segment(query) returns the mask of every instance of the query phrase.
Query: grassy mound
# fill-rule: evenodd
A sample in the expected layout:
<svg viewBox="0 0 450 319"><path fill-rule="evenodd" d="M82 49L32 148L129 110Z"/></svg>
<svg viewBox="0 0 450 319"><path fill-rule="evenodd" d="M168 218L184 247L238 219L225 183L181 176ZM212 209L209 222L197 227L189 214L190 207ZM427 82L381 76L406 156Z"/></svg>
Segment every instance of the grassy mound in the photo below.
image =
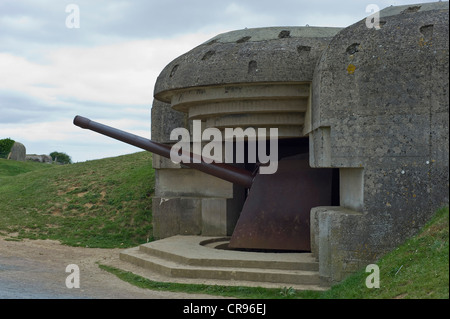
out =
<svg viewBox="0 0 450 319"><path fill-rule="evenodd" d="M4 160L0 160L0 233L14 238L49 239L59 240L64 244L76 246L101 247L126 247L136 245L152 239L151 216L151 198L154 188L154 171L151 165L151 154L146 151L134 154L62 166L26 162L22 163Z"/></svg>

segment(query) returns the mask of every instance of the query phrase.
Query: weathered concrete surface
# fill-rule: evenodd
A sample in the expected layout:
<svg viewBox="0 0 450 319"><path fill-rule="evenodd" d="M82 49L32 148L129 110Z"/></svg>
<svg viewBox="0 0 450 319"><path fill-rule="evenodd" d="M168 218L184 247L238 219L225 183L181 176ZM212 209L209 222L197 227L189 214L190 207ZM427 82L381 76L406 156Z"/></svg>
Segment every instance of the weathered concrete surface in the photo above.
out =
<svg viewBox="0 0 450 319"><path fill-rule="evenodd" d="M248 129L276 127L278 131L278 138L302 137L310 93L310 86L306 83L275 83L234 84L196 88L181 89L176 92L172 92L171 105L173 109L188 113L190 124L194 120L202 120L202 129L209 128L218 128L223 134L226 128Z"/></svg>
<svg viewBox="0 0 450 319"><path fill-rule="evenodd" d="M281 27L246 29L221 34L209 40L174 60L165 67L159 76L155 85L155 97L167 103L171 102L171 91L184 88L219 85L234 83L276 82L300 82L311 81L317 60L328 43L341 28L297 27Z"/></svg>
<svg viewBox="0 0 450 319"><path fill-rule="evenodd" d="M369 29L363 20L339 32L330 43L320 60L314 75L310 137L312 150L310 160L312 167L341 167L341 192L341 208L318 208L312 211L312 217L316 222L313 231L319 243L315 250L321 266L321 275L332 280L339 280L357 268L366 265L417 232L437 208L448 204L449 180L449 86L448 1L439 3L388 8L381 11L381 30ZM349 209L355 212L350 214L344 213L341 209Z"/></svg>
<svg viewBox="0 0 450 319"><path fill-rule="evenodd" d="M245 190L241 187L192 169L157 169L155 183L156 192L152 202L153 220L153 234L155 238L164 238L176 235L201 235L228 236L232 234L244 201Z"/></svg>
<svg viewBox="0 0 450 319"><path fill-rule="evenodd" d="M170 140L170 134L173 129L180 127L188 127L187 118L186 114L172 109L170 104L165 103L154 99L151 111L151 140L161 143L173 143L175 142Z"/></svg>
<svg viewBox="0 0 450 319"><path fill-rule="evenodd" d="M194 169L183 169L179 170L173 169L160 169L156 171L155 180L155 196L160 197L174 197L178 196L191 197L201 196L202 197L212 197L233 198L233 185L229 182L225 181L213 176L206 174ZM204 186L208 184L208 188Z"/></svg>
<svg viewBox="0 0 450 319"><path fill-rule="evenodd" d="M11 150L10 155L9 153L8 159L18 161L25 161L26 154L26 150L25 146L21 143L17 142L15 142L12 147Z"/></svg>
<svg viewBox="0 0 450 319"><path fill-rule="evenodd" d="M200 235L202 229L201 202L201 198L181 197L164 198L158 197L153 197L152 203L153 225L153 236L157 239L169 237L176 235Z"/></svg>

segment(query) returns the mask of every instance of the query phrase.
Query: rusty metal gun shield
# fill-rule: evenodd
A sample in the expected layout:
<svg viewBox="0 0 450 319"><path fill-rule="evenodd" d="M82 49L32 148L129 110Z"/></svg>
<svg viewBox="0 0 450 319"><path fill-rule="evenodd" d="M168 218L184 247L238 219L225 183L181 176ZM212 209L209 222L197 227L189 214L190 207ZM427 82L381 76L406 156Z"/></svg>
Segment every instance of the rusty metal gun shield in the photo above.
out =
<svg viewBox="0 0 450 319"><path fill-rule="evenodd" d="M268 175L258 174L255 178L230 241L229 247L236 249L281 250L310 251L310 211L312 207L321 206L330 206L332 199L332 169L315 169L309 167L307 153L302 155L286 158L279 161L277 173Z"/></svg>

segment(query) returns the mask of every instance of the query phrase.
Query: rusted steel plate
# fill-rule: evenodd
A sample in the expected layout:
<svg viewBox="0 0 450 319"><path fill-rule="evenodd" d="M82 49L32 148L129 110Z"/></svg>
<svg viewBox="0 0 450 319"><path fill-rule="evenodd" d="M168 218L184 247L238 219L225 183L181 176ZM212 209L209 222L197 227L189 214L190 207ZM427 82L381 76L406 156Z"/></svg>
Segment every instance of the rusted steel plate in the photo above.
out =
<svg viewBox="0 0 450 319"><path fill-rule="evenodd" d="M314 169L309 167L307 154L286 158L279 161L276 174L266 175L258 174L255 178L232 236L229 247L237 249L280 250L310 251L310 211L312 207L321 206L330 206L332 198L332 169Z"/></svg>

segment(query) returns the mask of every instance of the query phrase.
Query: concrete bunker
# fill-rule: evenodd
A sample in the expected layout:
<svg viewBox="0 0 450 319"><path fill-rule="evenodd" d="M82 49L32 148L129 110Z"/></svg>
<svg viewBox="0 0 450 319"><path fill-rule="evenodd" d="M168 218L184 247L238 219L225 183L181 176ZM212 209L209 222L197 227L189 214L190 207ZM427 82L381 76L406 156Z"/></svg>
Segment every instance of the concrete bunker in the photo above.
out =
<svg viewBox="0 0 450 319"><path fill-rule="evenodd" d="M344 29L303 27L267 28L234 31L217 36L173 61L162 72L155 86L155 100L152 111L152 134L167 144L167 129L188 124L191 119L201 119L206 127L273 125L280 129L280 142L286 139L291 147L308 140L309 166L317 168L332 168L334 176L333 204L328 207L314 207L311 212L311 250L319 262L321 277L333 281L340 280L353 271L373 261L419 229L435 209L448 203L448 3L429 3L412 6L392 6L380 11L380 29L368 29L364 19ZM156 157L154 164L157 169L157 187L167 191L158 192L154 205L156 237L162 238L177 234L230 235L244 200L242 193L234 187L182 169ZM179 189L176 178L168 179L175 174L184 176L187 184L206 184L212 186L200 189L194 194ZM187 210L191 214L189 222L185 220Z"/></svg>
<svg viewBox="0 0 450 319"><path fill-rule="evenodd" d="M174 144L168 139L170 130L179 127L189 128L193 120L201 120L204 128L216 128L220 130L239 128L243 130L250 128L278 128L279 159L303 153L305 164L309 157L309 139L304 132L309 128L310 89L314 68L320 53L340 28L285 27L240 30L219 35L171 62L161 73L155 85L155 100L152 110L152 136L158 136L160 142ZM247 198L246 190L239 186L217 180L181 166L176 167L166 159L154 156L154 166L156 170L156 196L153 206L155 237L163 238L180 234L214 236L236 236L236 226ZM243 141L246 161L235 164L251 171L256 167L247 160L248 142ZM329 205L335 204L337 196L332 196L330 187L328 199L322 203ZM186 204L190 207L190 221L186 221ZM288 245L278 245L273 249L290 249ZM308 207L307 236L309 242L309 211ZM329 173L329 179L336 179L338 175ZM295 195L281 194L286 200ZM245 248L263 248L255 244ZM179 176L185 178L180 186ZM247 223L256 223L255 218ZM241 146L236 142L236 149ZM299 73L293 74L293 69ZM258 210L258 206L251 209Z"/></svg>
<svg viewBox="0 0 450 319"><path fill-rule="evenodd" d="M200 120L204 128L251 127L278 127L281 161L285 160L279 178L294 192L288 196L302 195L302 191L296 188L304 180L296 175L303 167L314 174L326 172L327 178L308 178L306 185L328 197L326 204L316 204L307 211L308 235L309 249L318 262L320 277L328 281L338 281L392 249L421 228L436 209L448 204L449 181L448 26L448 1L409 6L388 7L380 12L380 28L369 28L364 19L346 28L291 27L248 29L221 34L172 61L161 73L155 85L152 113L152 139L169 147L176 141L170 140L170 132L177 127L189 128L193 120ZM243 216L239 216L249 202L256 205L253 211L264 212L270 205L266 197L273 196L281 212L286 194L258 193L252 200L242 187L155 155L153 159L156 179L153 213L154 236L159 239L181 235L195 235L221 237L235 233ZM288 223L278 234L295 229L295 223ZM235 164L241 168L253 169L248 163ZM263 219L261 229L272 228L274 224L265 224ZM248 231L244 231L245 241L250 242ZM247 223L255 223L253 214ZM315 186L314 181L326 181ZM275 248L284 244L281 239Z"/></svg>

